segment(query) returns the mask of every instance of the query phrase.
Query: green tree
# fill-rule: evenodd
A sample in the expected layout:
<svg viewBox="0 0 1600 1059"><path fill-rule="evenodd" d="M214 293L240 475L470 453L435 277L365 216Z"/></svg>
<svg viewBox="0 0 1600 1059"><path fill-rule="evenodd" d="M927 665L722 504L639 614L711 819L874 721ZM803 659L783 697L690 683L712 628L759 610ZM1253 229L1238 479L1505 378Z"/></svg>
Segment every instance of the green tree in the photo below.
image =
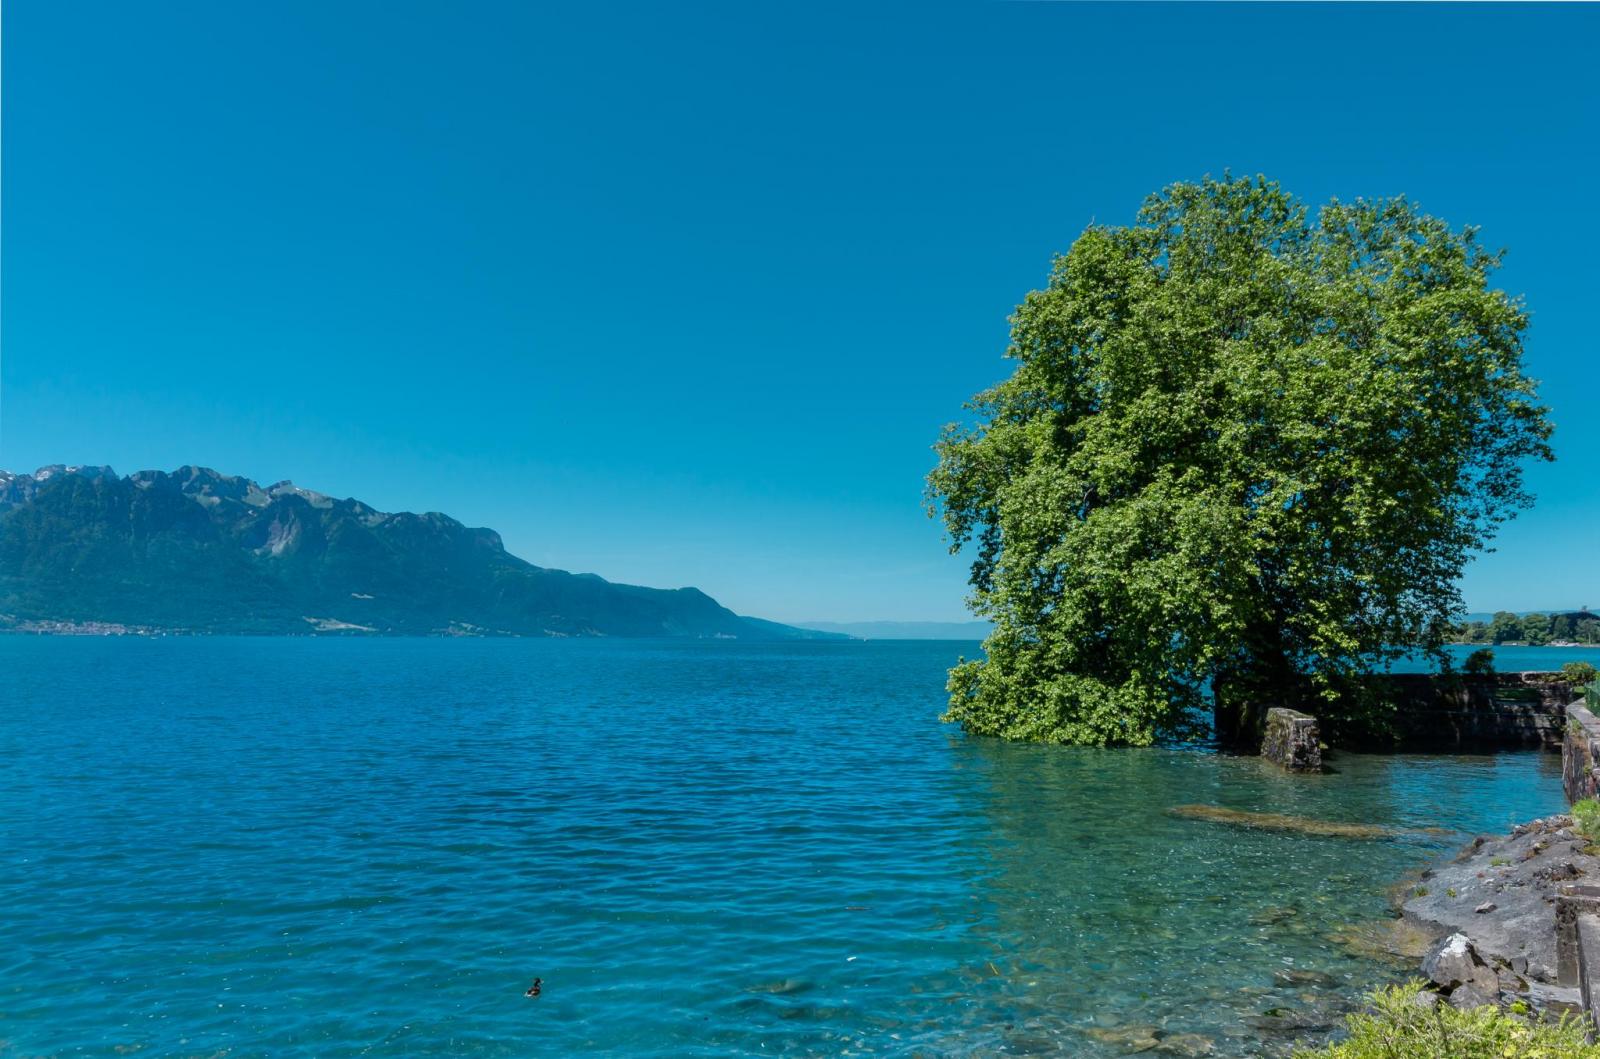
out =
<svg viewBox="0 0 1600 1059"><path fill-rule="evenodd" d="M1550 615L1550 635L1552 640L1569 641L1575 639L1577 623L1587 615L1579 613L1565 612L1555 612Z"/></svg>
<svg viewBox="0 0 1600 1059"><path fill-rule="evenodd" d="M1494 613L1490 628L1492 643L1499 644L1512 641L1520 641L1523 636L1523 627L1521 619L1515 613L1504 611Z"/></svg>
<svg viewBox="0 0 1600 1059"><path fill-rule="evenodd" d="M942 514L954 550L973 543L972 608L996 624L983 657L951 670L949 718L980 734L1078 744L1143 744L1187 729L1212 687L1219 732L1253 739L1266 705L1316 694L1336 698L1354 675L1416 647L1437 652L1461 601L1454 584L1466 561L1516 509L1527 504L1520 462L1549 456L1547 418L1520 363L1526 316L1520 304L1488 283L1501 256L1402 199L1328 204L1315 218L1273 182L1226 178L1174 185L1148 200L1131 227L1090 226L1055 263L1047 289L1030 293L1012 317L1012 376L970 403L974 422L946 428L929 481L930 512Z"/></svg>
<svg viewBox="0 0 1600 1059"><path fill-rule="evenodd" d="M1529 645L1540 646L1547 644L1550 640L1552 624L1549 616L1541 613L1532 613L1522 617L1521 621L1522 631L1522 640Z"/></svg>

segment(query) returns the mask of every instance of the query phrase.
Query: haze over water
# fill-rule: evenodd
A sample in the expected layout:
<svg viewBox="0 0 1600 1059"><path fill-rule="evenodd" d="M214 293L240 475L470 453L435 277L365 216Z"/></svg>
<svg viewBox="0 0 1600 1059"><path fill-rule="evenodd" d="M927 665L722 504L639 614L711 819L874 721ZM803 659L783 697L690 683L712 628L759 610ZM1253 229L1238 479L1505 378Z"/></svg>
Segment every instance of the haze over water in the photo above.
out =
<svg viewBox="0 0 1600 1059"><path fill-rule="evenodd" d="M1468 837L1563 808L1557 758L1538 754L1435 758L1338 756L1334 775L1297 778L1200 750L1098 752L974 741L939 723L944 669L978 645L935 642L753 644L668 641L0 638L7 707L0 712L0 1055L463 1056L814 1054L1120 1054L1104 1035L1141 1024L1215 1039L1219 1055L1262 1047L1243 1019L1280 1007L1320 1017L1397 971L1347 954L1327 935L1342 925L1385 915L1387 886ZM1164 813L1188 802L1390 825L1400 836L1371 842L1240 831ZM1284 968L1323 971L1332 984L1279 986ZM1557 663L1598 653L1560 650ZM1524 668L1502 648L1501 669ZM522 996L537 975L545 995Z"/></svg>

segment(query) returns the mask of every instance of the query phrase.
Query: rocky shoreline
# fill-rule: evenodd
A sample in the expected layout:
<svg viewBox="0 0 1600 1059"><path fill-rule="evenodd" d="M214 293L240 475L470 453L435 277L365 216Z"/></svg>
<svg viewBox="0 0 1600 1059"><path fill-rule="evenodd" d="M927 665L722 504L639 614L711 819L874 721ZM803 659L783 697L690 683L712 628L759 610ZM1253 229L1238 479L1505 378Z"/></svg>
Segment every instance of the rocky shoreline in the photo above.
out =
<svg viewBox="0 0 1600 1059"><path fill-rule="evenodd" d="M1499 1004L1555 1013L1582 1009L1578 987L1560 984L1562 960L1559 955L1556 907L1564 887L1600 877L1600 853L1575 828L1571 816L1555 815L1517 826L1509 835L1474 839L1453 861L1425 870L1398 893L1399 910L1404 925L1437 938L1421 962L1435 998L1459 1007Z"/></svg>

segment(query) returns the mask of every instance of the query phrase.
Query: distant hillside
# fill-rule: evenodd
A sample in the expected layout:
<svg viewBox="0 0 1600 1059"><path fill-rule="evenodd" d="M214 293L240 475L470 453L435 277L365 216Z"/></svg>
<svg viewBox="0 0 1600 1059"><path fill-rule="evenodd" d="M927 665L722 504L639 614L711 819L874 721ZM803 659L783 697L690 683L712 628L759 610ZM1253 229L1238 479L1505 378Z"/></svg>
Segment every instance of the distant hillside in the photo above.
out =
<svg viewBox="0 0 1600 1059"><path fill-rule="evenodd" d="M1517 613L1507 612L1479 617L1473 615L1450 632L1452 642L1463 644L1522 644L1530 646L1577 644L1592 644L1600 641L1600 616L1584 608L1573 611L1531 612Z"/></svg>
<svg viewBox="0 0 1600 1059"><path fill-rule="evenodd" d="M695 588L666 590L611 583L600 577L537 567L507 553L497 532L467 527L443 514L384 513L354 499L339 500L282 482L264 489L253 481L194 466L118 477L110 468L56 466L25 476L0 471L0 624L26 628L122 626L154 630L249 634L334 633L738 638L758 640L828 638L827 634L739 616Z"/></svg>
<svg viewBox="0 0 1600 1059"><path fill-rule="evenodd" d="M800 628L831 633L839 633L862 639L972 640L984 640L992 630L992 624L982 621L956 622L914 622L871 621L850 623L828 622L800 622Z"/></svg>
<svg viewBox="0 0 1600 1059"><path fill-rule="evenodd" d="M1533 614L1556 615L1576 614L1585 615L1590 612L1585 608L1556 607L1537 610L1530 610L1511 612L1519 617L1525 617ZM1488 623L1493 620L1495 612L1469 612L1462 619L1462 623L1479 622Z"/></svg>

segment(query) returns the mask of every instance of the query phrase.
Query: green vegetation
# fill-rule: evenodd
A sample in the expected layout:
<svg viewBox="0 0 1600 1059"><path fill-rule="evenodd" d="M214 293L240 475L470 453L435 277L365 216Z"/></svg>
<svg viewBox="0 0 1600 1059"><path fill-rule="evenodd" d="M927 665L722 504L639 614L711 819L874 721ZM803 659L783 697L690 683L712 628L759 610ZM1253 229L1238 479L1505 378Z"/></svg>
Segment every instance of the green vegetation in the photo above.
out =
<svg viewBox="0 0 1600 1059"><path fill-rule="evenodd" d="M1476 675L1491 675L1495 672L1492 649L1480 648L1469 653L1463 662L1461 668L1464 673Z"/></svg>
<svg viewBox="0 0 1600 1059"><path fill-rule="evenodd" d="M1600 673L1593 664L1583 661L1566 662L1560 671L1561 679L1567 683L1575 685L1586 685L1594 682Z"/></svg>
<svg viewBox="0 0 1600 1059"><path fill-rule="evenodd" d="M1586 1042L1583 1020L1569 1014L1554 1022L1533 1021L1490 1005L1461 1011L1447 1004L1425 1005L1419 1001L1421 982L1381 990L1372 995L1373 1012L1351 1015L1347 1021L1350 1038L1319 1049L1296 1051L1296 1059L1518 1059L1600 1059L1600 1047Z"/></svg>
<svg viewBox="0 0 1600 1059"><path fill-rule="evenodd" d="M1313 220L1303 205L1266 180L1225 179L1174 185L1149 200L1131 227L1090 226L1055 264L1047 289L1029 294L1012 318L1013 376L971 402L977 423L945 429L928 493L956 548L974 543L972 609L995 624L982 658L952 669L948 717L974 733L1061 743L1140 745L1189 730L1213 687L1219 733L1253 742L1266 705L1316 696L1344 702L1352 678L1413 648L1437 653L1461 604L1454 581L1501 521L1528 503L1520 463L1548 456L1548 422L1522 366L1522 305L1488 284L1501 256L1403 200L1331 203Z"/></svg>
<svg viewBox="0 0 1600 1059"><path fill-rule="evenodd" d="M1474 621L1455 627L1451 632L1451 639L1457 643L1480 644L1517 643L1538 646L1554 643L1600 644L1600 619L1586 610L1549 614L1535 613L1521 616L1505 611L1494 613L1491 622Z"/></svg>
<svg viewBox="0 0 1600 1059"><path fill-rule="evenodd" d="M1600 840L1600 802L1593 798L1584 798L1572 805L1570 812L1579 833L1592 842Z"/></svg>

